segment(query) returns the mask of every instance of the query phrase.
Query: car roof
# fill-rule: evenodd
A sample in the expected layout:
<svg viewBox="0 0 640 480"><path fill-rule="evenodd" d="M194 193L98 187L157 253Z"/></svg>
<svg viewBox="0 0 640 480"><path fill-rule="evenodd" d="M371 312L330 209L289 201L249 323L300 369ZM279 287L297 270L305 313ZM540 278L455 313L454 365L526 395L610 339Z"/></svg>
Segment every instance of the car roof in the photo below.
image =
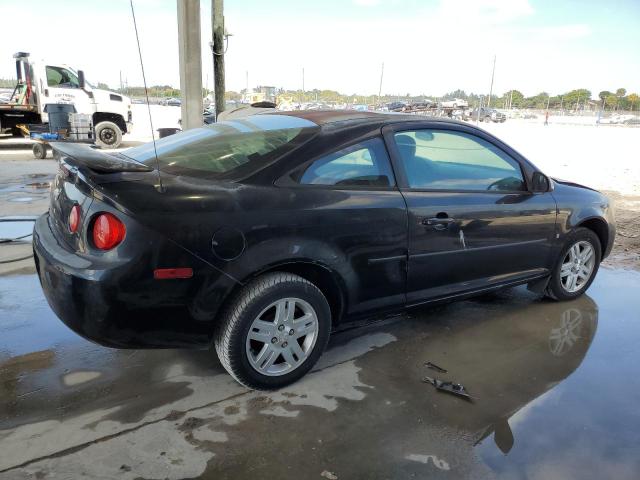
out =
<svg viewBox="0 0 640 480"><path fill-rule="evenodd" d="M272 114L283 115L305 119L314 123L320 126L336 126L332 124L339 123L346 128L353 126L362 126L366 125L375 126L380 126L397 123L425 121L460 125L467 125L469 124L448 118L434 117L419 115L398 114L388 113L366 112L350 110L295 110L293 111L282 111L266 113L261 115L268 115Z"/></svg>

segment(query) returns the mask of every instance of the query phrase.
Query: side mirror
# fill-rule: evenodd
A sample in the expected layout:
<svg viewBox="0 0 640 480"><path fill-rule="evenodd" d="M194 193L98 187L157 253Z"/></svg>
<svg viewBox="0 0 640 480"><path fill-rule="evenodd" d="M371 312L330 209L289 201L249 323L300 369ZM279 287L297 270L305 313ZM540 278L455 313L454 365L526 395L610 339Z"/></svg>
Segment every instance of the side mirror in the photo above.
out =
<svg viewBox="0 0 640 480"><path fill-rule="evenodd" d="M545 192L549 191L550 187L550 182L547 176L546 177L543 173L538 171L533 173L532 178L532 192Z"/></svg>
<svg viewBox="0 0 640 480"><path fill-rule="evenodd" d="M78 70L78 75L79 87L84 90L86 85L84 71L82 70Z"/></svg>

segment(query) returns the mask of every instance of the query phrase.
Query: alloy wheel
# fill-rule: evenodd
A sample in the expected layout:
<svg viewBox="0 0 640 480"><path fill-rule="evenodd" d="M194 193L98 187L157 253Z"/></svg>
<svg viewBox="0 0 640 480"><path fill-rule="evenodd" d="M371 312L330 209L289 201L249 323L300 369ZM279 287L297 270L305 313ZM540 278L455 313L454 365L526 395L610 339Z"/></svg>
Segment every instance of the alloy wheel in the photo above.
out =
<svg viewBox="0 0 640 480"><path fill-rule="evenodd" d="M560 278L563 289L569 293L574 293L582 289L589 281L594 270L595 262L595 254L593 246L589 242L581 240L573 244L567 252L563 260L560 272Z"/></svg>
<svg viewBox="0 0 640 480"><path fill-rule="evenodd" d="M279 376L284 375L294 370L304 363L311 353L317 340L319 327L317 315L310 303L298 298L283 298L272 303L261 312L253 321L248 332L246 342L246 355L251 366L260 373L267 376Z"/></svg>

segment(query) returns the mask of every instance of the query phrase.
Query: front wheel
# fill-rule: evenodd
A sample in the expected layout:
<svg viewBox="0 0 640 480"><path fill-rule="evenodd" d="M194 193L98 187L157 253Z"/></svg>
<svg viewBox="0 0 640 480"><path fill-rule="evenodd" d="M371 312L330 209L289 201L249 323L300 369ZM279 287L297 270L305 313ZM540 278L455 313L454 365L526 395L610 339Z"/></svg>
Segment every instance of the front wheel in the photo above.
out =
<svg viewBox="0 0 640 480"><path fill-rule="evenodd" d="M104 148L113 149L119 147L122 141L122 130L115 123L108 121L100 121L95 127L96 144Z"/></svg>
<svg viewBox="0 0 640 480"><path fill-rule="evenodd" d="M580 227L575 230L567 242L552 273L546 292L547 296L556 300L570 300L583 294L592 283L598 270L601 259L601 247L599 239L592 230Z"/></svg>
<svg viewBox="0 0 640 480"><path fill-rule="evenodd" d="M240 383L250 388L262 390L279 388L297 381L311 369L322 353L328 341L331 322L330 308L325 297L315 285L301 277L287 273L276 272L261 276L246 285L234 298L223 314L222 321L216 334L214 343L219 359L227 371Z"/></svg>

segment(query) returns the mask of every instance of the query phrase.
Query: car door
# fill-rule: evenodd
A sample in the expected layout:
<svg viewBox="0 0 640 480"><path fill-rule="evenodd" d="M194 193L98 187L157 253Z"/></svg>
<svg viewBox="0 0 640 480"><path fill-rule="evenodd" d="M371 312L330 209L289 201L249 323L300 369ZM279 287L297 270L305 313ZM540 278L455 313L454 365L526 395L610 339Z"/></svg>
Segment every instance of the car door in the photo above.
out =
<svg viewBox="0 0 640 480"><path fill-rule="evenodd" d="M550 255L556 232L556 204L550 192L534 193L529 190L531 165L507 147L488 135L467 126L433 122L423 127L385 127L385 138L391 151L401 190L407 203L409 218L409 249L407 299L409 303L475 290L541 276L548 272Z"/></svg>
<svg viewBox="0 0 640 480"><path fill-rule="evenodd" d="M79 80L76 74L67 68L60 66L55 66L45 65L46 83L46 87L44 90L44 104L53 103L65 103L74 104L78 113L88 113L92 111L92 103L87 92L80 88Z"/></svg>
<svg viewBox="0 0 640 480"><path fill-rule="evenodd" d="M340 274L345 284L347 295L347 315L405 304L407 244L407 214L405 202L397 186L383 139L377 136L338 149L305 163L279 180L277 184L296 207L295 235L303 237L295 243L302 245L317 245L312 256Z"/></svg>

